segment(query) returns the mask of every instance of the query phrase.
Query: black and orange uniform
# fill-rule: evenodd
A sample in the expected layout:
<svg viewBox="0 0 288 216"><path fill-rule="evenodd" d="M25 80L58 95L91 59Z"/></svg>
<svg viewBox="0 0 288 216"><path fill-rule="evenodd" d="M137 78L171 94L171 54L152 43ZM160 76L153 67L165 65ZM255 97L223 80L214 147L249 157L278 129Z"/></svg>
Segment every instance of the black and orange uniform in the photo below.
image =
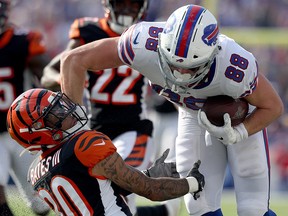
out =
<svg viewBox="0 0 288 216"><path fill-rule="evenodd" d="M10 26L4 33L0 34L0 123L0 132L7 132L6 125L6 118L8 109L11 104L17 96L21 94L24 90L24 72L27 67L27 63L31 57L44 53L46 51L44 45L41 43L42 37L41 33L30 31L29 32L14 26Z"/></svg>
<svg viewBox="0 0 288 216"><path fill-rule="evenodd" d="M99 132L89 130L79 132L64 143L51 149L46 151L31 164L28 174L28 180L39 194L58 215L81 215L90 216L94 215L101 216L121 216L132 215L122 196L119 192L119 187L103 176L93 176L91 170L97 163L115 152L116 148L107 136Z"/></svg>
<svg viewBox="0 0 288 216"><path fill-rule="evenodd" d="M39 32L30 30L28 31L14 25L7 23L5 30L0 35L0 167L1 173L0 182L0 186L6 187L10 177L12 178L20 192L20 196L24 196L27 201L27 206L36 214L47 214L50 210L48 206L35 194L35 192L31 186L27 181L27 173L30 163L34 160L34 156L30 154L26 154L19 158L19 154L24 150L9 136L6 125L6 121L8 110L13 101L28 88L34 84L33 80L29 80L28 73L35 75L39 79L41 75L41 67L45 65L44 58L46 61L46 49L43 43L42 36ZM8 215L10 214L3 213L0 208L0 215ZM0 199L4 198L0 194Z"/></svg>
<svg viewBox="0 0 288 216"><path fill-rule="evenodd" d="M145 98L148 86L148 81L137 71L130 68L125 65L118 68L108 69L97 71L88 71L88 89L90 93L91 107L92 116L91 119L91 128L101 132L109 136L113 141L122 134L131 131L136 131L137 135L135 143L130 144L124 140L125 144L129 149L128 145L135 145L131 149L129 155L122 154L118 152L127 163L135 167L141 166L146 153L146 147L149 137L151 137L153 128L152 122L146 118L144 98ZM100 39L119 36L119 34L113 32L107 23L107 18L96 18L86 17L77 19L76 19L72 25L69 33L70 39L75 39L79 40L84 44ZM117 149L123 149L118 147L116 143Z"/></svg>

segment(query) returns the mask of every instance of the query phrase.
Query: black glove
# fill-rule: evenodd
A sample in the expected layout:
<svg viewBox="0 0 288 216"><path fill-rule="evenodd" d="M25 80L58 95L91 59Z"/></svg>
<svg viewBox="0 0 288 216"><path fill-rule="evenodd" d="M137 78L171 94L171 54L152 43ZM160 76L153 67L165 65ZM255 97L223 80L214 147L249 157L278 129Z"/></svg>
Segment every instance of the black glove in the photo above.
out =
<svg viewBox="0 0 288 216"><path fill-rule="evenodd" d="M176 163L174 162L166 163L164 162L167 157L169 153L170 149L166 149L165 151L160 158L159 158L153 163L151 167L146 170L142 171L146 176L151 177L157 178L158 177L169 177L178 178L180 177L179 174L176 169Z"/></svg>
<svg viewBox="0 0 288 216"><path fill-rule="evenodd" d="M200 196L200 194L199 194L203 189L205 185L205 181L204 177L199 171L199 167L201 163L201 162L199 159L198 161L194 163L193 167L189 172L187 176L188 177L192 176L192 177L196 178L196 179L198 183L198 190L195 192L193 194L194 199L197 200Z"/></svg>

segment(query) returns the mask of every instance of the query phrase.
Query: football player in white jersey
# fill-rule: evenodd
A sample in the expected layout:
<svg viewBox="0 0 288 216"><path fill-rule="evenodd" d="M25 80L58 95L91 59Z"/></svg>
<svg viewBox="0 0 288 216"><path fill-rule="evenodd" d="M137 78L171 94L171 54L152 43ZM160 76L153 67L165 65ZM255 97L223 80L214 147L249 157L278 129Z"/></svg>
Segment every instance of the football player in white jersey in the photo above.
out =
<svg viewBox="0 0 288 216"><path fill-rule="evenodd" d="M132 26L118 38L111 38L93 42L65 53L61 60L61 85L63 91L76 102L81 103L83 88L85 80L85 73L87 69L96 70L114 67L126 64L137 70L149 79L154 90L177 105L179 110L178 129L178 136L176 140L176 157L177 169L181 176L186 175L192 162L201 158L202 164L201 170L207 179L207 185L201 195L201 199L195 200L190 194L185 196L186 207L190 215L222 215L221 208L221 197L225 175L225 169L228 163L234 178L238 216L263 216L277 215L269 209L270 183L270 169L266 127L283 113L283 104L280 98L268 80L258 71L257 62L253 55L239 45L232 39L220 33L216 19L207 9L197 5L186 5L173 12L166 22L143 22ZM225 124L221 127L214 126L207 119L205 113L201 112L201 108L207 97L217 95L226 95L236 98L244 98L250 105L250 112L244 122L232 128L229 115L224 115ZM205 132L209 133L205 140Z"/></svg>

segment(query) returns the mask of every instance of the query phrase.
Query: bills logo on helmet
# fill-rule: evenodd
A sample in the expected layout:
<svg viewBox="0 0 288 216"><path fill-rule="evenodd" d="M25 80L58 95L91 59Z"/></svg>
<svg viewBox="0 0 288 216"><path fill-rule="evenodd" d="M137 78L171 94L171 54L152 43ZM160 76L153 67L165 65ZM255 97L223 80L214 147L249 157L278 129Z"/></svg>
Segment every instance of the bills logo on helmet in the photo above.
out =
<svg viewBox="0 0 288 216"><path fill-rule="evenodd" d="M164 30L164 33L168 33L173 31L174 26L176 22L176 19L175 14L170 15L172 16L167 20Z"/></svg>
<svg viewBox="0 0 288 216"><path fill-rule="evenodd" d="M202 37L203 42L207 45L210 46L215 45L217 41L217 38L219 31L217 24L212 24L205 27L204 31L204 35Z"/></svg>

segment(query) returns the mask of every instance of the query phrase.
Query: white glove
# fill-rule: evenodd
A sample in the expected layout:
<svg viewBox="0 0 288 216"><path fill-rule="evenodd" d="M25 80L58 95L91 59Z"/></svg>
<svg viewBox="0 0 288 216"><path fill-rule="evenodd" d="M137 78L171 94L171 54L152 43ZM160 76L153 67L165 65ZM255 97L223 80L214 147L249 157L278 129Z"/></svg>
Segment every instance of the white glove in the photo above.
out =
<svg viewBox="0 0 288 216"><path fill-rule="evenodd" d="M224 126L219 127L212 124L211 123L208 119L204 111L199 110L198 113L198 121L199 125L205 129L212 135L216 137L225 145L234 144L248 137L248 133L243 123L240 124L234 127L231 126L231 121L230 117L228 113L225 113L223 117L224 119Z"/></svg>

